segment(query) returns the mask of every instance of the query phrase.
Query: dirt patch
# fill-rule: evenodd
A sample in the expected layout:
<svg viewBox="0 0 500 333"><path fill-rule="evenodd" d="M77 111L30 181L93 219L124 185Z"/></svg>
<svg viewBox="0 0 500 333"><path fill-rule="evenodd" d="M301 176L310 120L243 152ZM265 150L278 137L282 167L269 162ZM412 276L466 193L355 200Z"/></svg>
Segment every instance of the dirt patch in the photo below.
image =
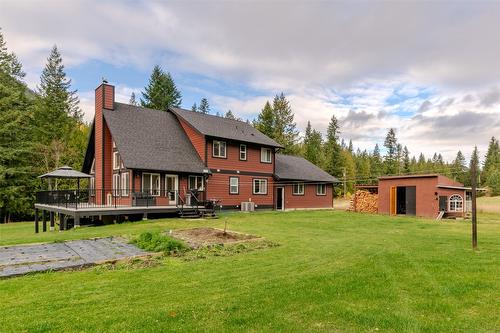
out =
<svg viewBox="0 0 500 333"><path fill-rule="evenodd" d="M196 249L203 246L221 245L226 244L231 244L262 239L263 238L257 236L235 232L236 231L226 231L224 234L224 230L213 228L195 228L193 229L175 230L170 233L170 236L181 240L188 244L191 248Z"/></svg>

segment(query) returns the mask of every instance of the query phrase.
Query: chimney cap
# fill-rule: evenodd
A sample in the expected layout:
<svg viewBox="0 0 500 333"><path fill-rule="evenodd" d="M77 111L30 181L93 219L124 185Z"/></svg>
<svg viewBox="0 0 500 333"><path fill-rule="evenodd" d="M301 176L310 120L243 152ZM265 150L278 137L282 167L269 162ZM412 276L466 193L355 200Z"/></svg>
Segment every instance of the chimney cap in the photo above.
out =
<svg viewBox="0 0 500 333"><path fill-rule="evenodd" d="M107 84L108 82L103 76L102 79L102 83Z"/></svg>

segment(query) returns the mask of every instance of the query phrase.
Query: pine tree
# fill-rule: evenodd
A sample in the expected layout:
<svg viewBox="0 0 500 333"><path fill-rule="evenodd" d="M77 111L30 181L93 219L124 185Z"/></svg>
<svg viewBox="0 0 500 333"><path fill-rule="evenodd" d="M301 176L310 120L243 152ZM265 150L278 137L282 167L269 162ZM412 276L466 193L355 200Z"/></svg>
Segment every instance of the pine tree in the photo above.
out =
<svg viewBox="0 0 500 333"><path fill-rule="evenodd" d="M489 143L488 148L483 167L483 178L489 186L489 181L490 175L496 170L500 170L500 149L498 140L495 139L495 137L492 137Z"/></svg>
<svg viewBox="0 0 500 333"><path fill-rule="evenodd" d="M476 168L476 174L477 180L476 180L478 185L480 185L480 181L479 177L480 173L479 162L479 152L477 148L477 146L475 146L471 156L471 158L469 166L469 173L466 185L470 185L471 184L472 174L472 168L473 162L475 162Z"/></svg>
<svg viewBox="0 0 500 333"><path fill-rule="evenodd" d="M225 118L230 119L236 120L236 118L232 112L231 110L228 110L224 116Z"/></svg>
<svg viewBox="0 0 500 333"><path fill-rule="evenodd" d="M132 92L130 97L129 104L131 105L138 106L138 102L137 102L135 93L133 92Z"/></svg>
<svg viewBox="0 0 500 333"><path fill-rule="evenodd" d="M322 138L321 133L313 129L312 128L309 120L308 123L304 139L304 157L312 163L319 166L322 161Z"/></svg>
<svg viewBox="0 0 500 333"><path fill-rule="evenodd" d="M6 45L3 34L0 27L0 71L5 75L16 80L20 81L24 78L25 74L22 70L22 66L17 57L13 52L9 52Z"/></svg>
<svg viewBox="0 0 500 333"><path fill-rule="evenodd" d="M274 116L274 139L284 147L282 151L286 154L293 154L297 153L297 148L296 144L298 136L298 132L296 129L296 125L294 121L294 115L289 102L283 93L275 96L272 108Z"/></svg>
<svg viewBox="0 0 500 333"><path fill-rule="evenodd" d="M372 177L377 177L382 176L383 172L382 157L381 159L380 150L378 144L376 144L373 152L371 158L370 167L371 165L371 173Z"/></svg>
<svg viewBox="0 0 500 333"><path fill-rule="evenodd" d="M173 79L169 73L164 71L159 65L155 65L151 74L148 85L145 87L145 91L142 93L141 106L164 111L167 111L169 107L180 107L182 100L182 94L177 88Z"/></svg>
<svg viewBox="0 0 500 333"><path fill-rule="evenodd" d="M410 154L408 149L406 145L403 150L403 173L408 174L411 172L411 167Z"/></svg>
<svg viewBox="0 0 500 333"><path fill-rule="evenodd" d="M348 147L348 151L352 154L354 153L353 142L352 144L352 139L350 139L349 142Z"/></svg>
<svg viewBox="0 0 500 333"><path fill-rule="evenodd" d="M53 112L71 116L78 121L81 121L83 116L81 109L79 107L79 100L76 90L71 90L71 80L66 75L64 68L62 57L56 45L54 45L47 60L46 65L41 75L38 91L45 105L53 109Z"/></svg>
<svg viewBox="0 0 500 333"><path fill-rule="evenodd" d="M275 130L274 132L275 125L275 121L274 112L268 100L264 107L259 114L257 118L258 119L253 122L253 126L258 130L269 137L275 139Z"/></svg>
<svg viewBox="0 0 500 333"><path fill-rule="evenodd" d="M455 158L452 163L451 170L452 168L451 173L454 180L463 183L467 182L466 181L465 176L466 178L466 172L467 170L465 157L459 149Z"/></svg>
<svg viewBox="0 0 500 333"><path fill-rule="evenodd" d="M324 169L329 173L334 176L340 179L342 175L343 162L341 154L341 147L338 142L339 138L340 130L340 126L336 117L333 114L328 126L327 131L325 146L325 165Z"/></svg>
<svg viewBox="0 0 500 333"><path fill-rule="evenodd" d="M198 108L196 103L195 102L191 108L191 111L196 112L198 111Z"/></svg>
<svg viewBox="0 0 500 333"><path fill-rule="evenodd" d="M32 213L33 199L32 194L36 187L36 176L33 170L33 153L34 139L32 133L34 127L32 113L32 103L27 97L27 88L21 80L24 76L21 65L15 54L8 52L6 44L0 29L0 222L9 222L12 215L26 216Z"/></svg>
<svg viewBox="0 0 500 333"><path fill-rule="evenodd" d="M197 111L201 113L208 114L210 113L210 107L207 98L202 98L200 102L200 104Z"/></svg>
<svg viewBox="0 0 500 333"><path fill-rule="evenodd" d="M398 166L399 162L398 157L398 145L395 131L392 127L388 132L384 142L384 146L387 150L385 157L384 163L385 163L386 174L391 175L395 175L398 171Z"/></svg>

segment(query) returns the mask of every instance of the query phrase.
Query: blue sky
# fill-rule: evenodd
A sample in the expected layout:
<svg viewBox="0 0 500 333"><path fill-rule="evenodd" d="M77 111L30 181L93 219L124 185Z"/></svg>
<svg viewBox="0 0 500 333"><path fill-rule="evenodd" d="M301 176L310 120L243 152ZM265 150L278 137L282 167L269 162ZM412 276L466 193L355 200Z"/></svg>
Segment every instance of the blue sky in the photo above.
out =
<svg viewBox="0 0 500 333"><path fill-rule="evenodd" d="M45 1L43 7L32 1L3 0L0 12L0 24L10 49L19 56L27 73L26 81L30 87L36 87L40 73L52 45L56 44L62 53L67 72L79 94L87 121L93 117L93 91L103 77L116 86L117 99L126 103L133 91L138 95L146 84L153 65L159 64L172 74L183 95L183 106L188 108L203 97L207 97L214 113L230 110L243 119L254 119L267 100L283 90L291 102L298 128L302 131L308 122L324 133L332 114L339 118L343 137L354 142L355 147L371 150L376 143L382 143L388 128L395 127L399 140L414 154L439 152L451 160L459 149L468 157L475 144L484 152L490 136L500 136L500 44L496 42L500 28L500 3L404 2L367 2L273 1L263 2L133 1Z"/></svg>

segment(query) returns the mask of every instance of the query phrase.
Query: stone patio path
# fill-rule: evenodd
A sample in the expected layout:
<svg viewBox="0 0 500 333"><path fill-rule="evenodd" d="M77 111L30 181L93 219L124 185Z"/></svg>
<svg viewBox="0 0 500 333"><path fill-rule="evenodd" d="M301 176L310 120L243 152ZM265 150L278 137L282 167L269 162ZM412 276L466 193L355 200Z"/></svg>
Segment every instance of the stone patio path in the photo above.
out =
<svg viewBox="0 0 500 333"><path fill-rule="evenodd" d="M131 244L128 244L125 239L109 237L86 240L76 240L59 243L54 243L30 245L21 245L0 247L0 277L6 277L20 275L27 273L87 266L109 261L129 258L137 256L147 255L148 253Z"/></svg>

